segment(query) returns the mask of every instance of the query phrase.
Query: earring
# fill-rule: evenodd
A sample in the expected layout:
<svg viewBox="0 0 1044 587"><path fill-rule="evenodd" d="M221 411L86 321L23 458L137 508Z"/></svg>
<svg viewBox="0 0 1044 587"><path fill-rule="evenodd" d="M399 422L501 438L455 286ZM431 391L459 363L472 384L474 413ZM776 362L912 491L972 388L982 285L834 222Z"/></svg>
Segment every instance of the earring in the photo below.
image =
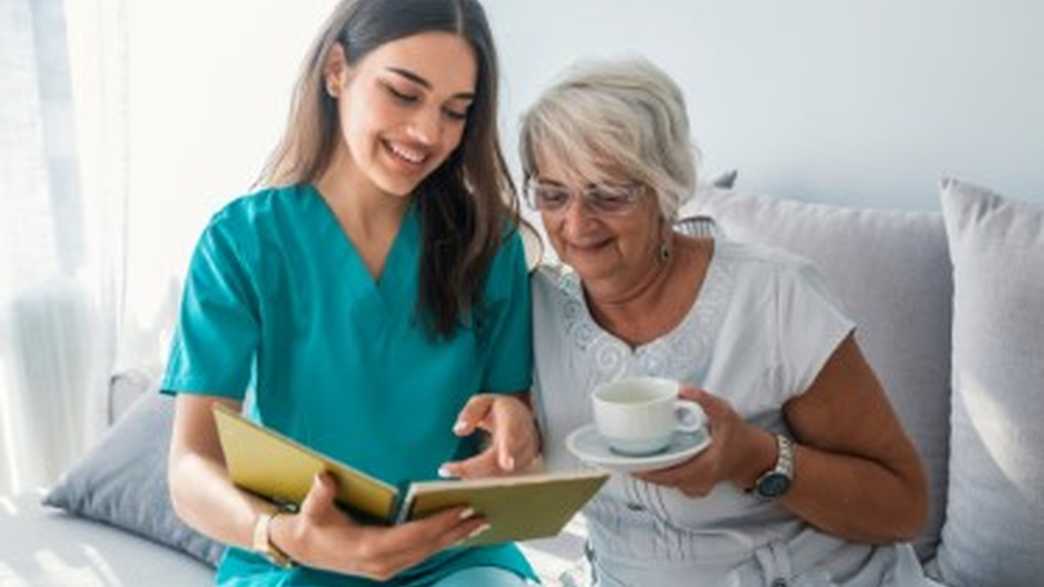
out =
<svg viewBox="0 0 1044 587"><path fill-rule="evenodd" d="M661 261L665 262L669 260L671 256L671 251L666 240L661 243L659 250L659 256Z"/></svg>

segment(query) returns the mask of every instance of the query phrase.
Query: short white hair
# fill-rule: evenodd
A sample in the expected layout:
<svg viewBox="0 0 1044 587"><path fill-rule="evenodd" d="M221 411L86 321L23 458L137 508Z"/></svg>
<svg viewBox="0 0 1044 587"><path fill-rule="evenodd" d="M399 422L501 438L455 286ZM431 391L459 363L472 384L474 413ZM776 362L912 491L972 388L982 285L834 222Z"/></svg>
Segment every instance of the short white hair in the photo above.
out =
<svg viewBox="0 0 1044 587"><path fill-rule="evenodd" d="M695 191L699 153L690 136L690 128L684 97L679 87L665 72L644 58L628 58L619 60L582 62L571 67L522 115L519 146L523 172L527 179L538 174L537 162L540 157L552 157L576 176L567 179L589 179L604 174L621 174L655 191L663 217L673 222L679 208Z"/></svg>

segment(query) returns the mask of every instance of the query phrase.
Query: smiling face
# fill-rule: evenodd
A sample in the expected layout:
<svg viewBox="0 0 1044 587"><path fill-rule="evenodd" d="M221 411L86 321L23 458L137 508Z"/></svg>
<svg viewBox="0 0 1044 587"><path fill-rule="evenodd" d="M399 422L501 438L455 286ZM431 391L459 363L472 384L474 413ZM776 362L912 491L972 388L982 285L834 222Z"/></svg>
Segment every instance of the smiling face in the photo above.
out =
<svg viewBox="0 0 1044 587"><path fill-rule="evenodd" d="M475 55L470 45L458 35L441 32L427 32L384 43L352 65L347 64L342 46L336 45L331 52L326 67L327 90L336 97L342 138L352 168L349 176L356 187L376 189L386 194L402 196L409 195L423 179L444 163L461 142L475 91L478 71Z"/></svg>
<svg viewBox="0 0 1044 587"><path fill-rule="evenodd" d="M645 189L632 209L613 215L596 213L576 195L596 184L627 184L629 179L603 172L599 177L581 177L560 165L554 157L543 157L538 154L536 159L538 174L532 179L547 183L560 185L573 192L570 202L562 209L551 212L541 212L541 218L553 247L561 260L572 267L587 284L603 283L615 289L624 289L639 281L657 265L657 256L663 237L663 226L656 197Z"/></svg>

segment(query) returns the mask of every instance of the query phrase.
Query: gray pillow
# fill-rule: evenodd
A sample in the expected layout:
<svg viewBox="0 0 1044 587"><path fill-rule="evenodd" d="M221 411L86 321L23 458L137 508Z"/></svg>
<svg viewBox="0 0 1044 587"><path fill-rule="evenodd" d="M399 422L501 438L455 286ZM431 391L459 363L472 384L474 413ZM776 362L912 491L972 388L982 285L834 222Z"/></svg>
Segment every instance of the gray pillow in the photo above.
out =
<svg viewBox="0 0 1044 587"><path fill-rule="evenodd" d="M1044 207L1007 199L988 190L948 178L942 182L942 203L954 269L953 398L949 502L937 563L941 578L950 586L1041 585L1044 554L1044 293Z"/></svg>
<svg viewBox="0 0 1044 587"><path fill-rule="evenodd" d="M709 190L685 209L686 215L710 215L729 239L766 243L802 255L816 264L857 325L856 337L868 360L879 377L899 417L922 457L930 484L931 507L928 524L914 544L922 560L934 554L945 510L949 440L951 276L942 216L936 213L857 209L742 194L723 190Z"/></svg>
<svg viewBox="0 0 1044 587"><path fill-rule="evenodd" d="M63 475L57 484L42 500L45 505L61 508L74 515L101 522L123 529L186 553L214 567L224 550L222 545L198 533L180 521L174 512L169 498L167 480L167 453L171 435L174 401L152 389L133 404L126 414L84 458Z"/></svg>

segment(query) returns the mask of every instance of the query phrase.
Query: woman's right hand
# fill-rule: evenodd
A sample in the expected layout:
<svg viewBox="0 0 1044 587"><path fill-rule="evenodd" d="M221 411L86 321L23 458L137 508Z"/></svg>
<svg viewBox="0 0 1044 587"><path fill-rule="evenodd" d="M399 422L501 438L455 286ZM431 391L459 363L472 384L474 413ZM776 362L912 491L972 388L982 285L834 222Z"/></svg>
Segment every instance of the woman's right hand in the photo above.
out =
<svg viewBox="0 0 1044 587"><path fill-rule="evenodd" d="M335 506L336 480L326 473L317 475L297 514L277 516L270 528L272 543L297 563L330 571L384 581L425 560L435 553L485 531L489 526L485 519L474 515L470 508L460 507L444 511L427 518L390 527L360 525Z"/></svg>

